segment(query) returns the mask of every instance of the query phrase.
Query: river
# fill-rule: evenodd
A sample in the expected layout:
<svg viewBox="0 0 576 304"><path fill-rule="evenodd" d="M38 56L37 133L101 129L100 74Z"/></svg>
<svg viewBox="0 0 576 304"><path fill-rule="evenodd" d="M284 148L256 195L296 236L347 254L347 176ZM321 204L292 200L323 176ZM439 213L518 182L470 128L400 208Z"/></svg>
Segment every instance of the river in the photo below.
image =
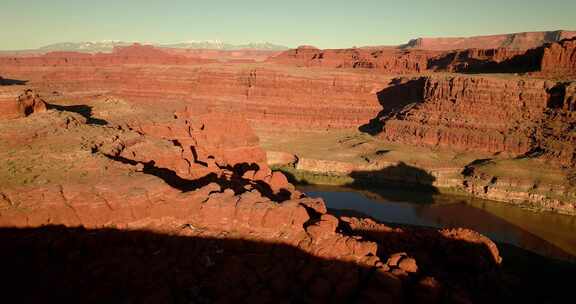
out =
<svg viewBox="0 0 576 304"><path fill-rule="evenodd" d="M451 195L447 195L392 188L388 189L384 188L365 190L360 190L343 187L327 186L298 186L300 190L312 197L323 197L329 209L365 215L385 223L394 224L433 227L461 227L473 229L489 237L496 242L510 244L545 256L567 260L576 261L576 217L546 212L534 212L504 203Z"/></svg>

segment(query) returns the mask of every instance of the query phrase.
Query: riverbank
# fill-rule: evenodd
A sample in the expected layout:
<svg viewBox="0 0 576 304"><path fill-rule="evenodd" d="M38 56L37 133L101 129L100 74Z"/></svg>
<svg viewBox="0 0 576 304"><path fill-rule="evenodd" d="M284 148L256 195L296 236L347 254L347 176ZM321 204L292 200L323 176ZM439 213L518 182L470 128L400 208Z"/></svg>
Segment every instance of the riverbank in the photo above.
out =
<svg viewBox="0 0 576 304"><path fill-rule="evenodd" d="M484 207L462 202L460 197L435 194L433 202L424 200L426 193L404 191L391 192L382 189L377 193L367 190L361 191L348 188L331 186L301 186L297 188L312 197L320 196L324 198L329 212L348 225L344 225L343 229L349 229L369 240L379 243L384 250L412 252L416 255L427 251L406 246L401 242L381 239L382 235L405 233L419 231L425 235L427 230L431 233L457 227L471 227L494 240L502 258L500 273L493 273L488 276L498 276L501 280L500 288L508 293L527 296L525 300L532 302L560 303L563 299L561 293L569 287L570 278L576 269L574 256L576 248L559 248L564 241L573 242L570 231L574 226L551 225L550 221L562 218L567 225L572 217L549 213L545 216L496 202L484 202ZM510 211L530 216L524 219L529 228L516 226L517 222L504 220L501 214L491 213L490 204L503 206ZM550 227L566 230L555 235L546 235ZM533 219L544 219L548 224L540 222L536 223ZM353 218L364 218L359 223ZM519 278L527 281L521 283ZM421 256L422 261L427 258Z"/></svg>
<svg viewBox="0 0 576 304"><path fill-rule="evenodd" d="M436 229L461 227L480 232L496 242L516 246L546 256L576 262L576 240L573 236L576 231L576 218L551 212L536 213L507 204L469 197L430 192L422 189L416 189L392 187L364 188L355 188L336 186L306 186L302 185L297 188L311 197L322 197L331 211L338 216L349 216L372 219L390 226L411 227L428 227Z"/></svg>
<svg viewBox="0 0 576 304"><path fill-rule="evenodd" d="M507 203L519 207L538 212L552 212L569 215L576 215L576 187L573 170L569 168L561 168L548 165L539 158L470 152L457 152L441 149L387 143L355 130L341 130L335 131L302 133L279 137L260 132L261 144L267 152L268 163L275 169L284 172L294 182L305 184L332 185L353 187L398 186L415 187L433 192L462 195Z"/></svg>
<svg viewBox="0 0 576 304"><path fill-rule="evenodd" d="M529 302L562 303L561 289L569 288L570 279L576 268L576 244L572 236L576 228L576 222L573 217L551 213L536 213L501 203L450 195L436 194L392 188L373 190L360 190L334 186L299 186L298 189L313 197L323 197L330 213L341 219L352 218L367 218L376 223L404 231L430 229L431 231L461 227L473 229L489 237L497 244L502 260L501 266L502 290L520 294L526 289L531 291ZM373 234L364 232L364 227L369 231L373 225L356 228L369 238ZM523 278L526 282L520 283L516 278ZM390 247L391 243L386 243L385 247Z"/></svg>

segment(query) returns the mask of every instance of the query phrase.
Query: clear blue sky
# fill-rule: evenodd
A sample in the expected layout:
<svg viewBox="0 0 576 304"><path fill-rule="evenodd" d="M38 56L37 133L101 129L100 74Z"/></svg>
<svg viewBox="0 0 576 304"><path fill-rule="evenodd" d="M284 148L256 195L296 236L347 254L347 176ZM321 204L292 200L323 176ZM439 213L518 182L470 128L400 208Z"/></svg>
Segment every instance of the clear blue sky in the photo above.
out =
<svg viewBox="0 0 576 304"><path fill-rule="evenodd" d="M217 39L234 43L267 41L292 46L311 44L325 48L367 45L398 44L417 37L450 36L463 36L528 31L563 29L576 30L576 0L414 0L410 1L364 0L201 0L166 0L162 1L144 0L0 0L0 49L20 49L33 48L56 42L75 41L108 40L170 42L190 40Z"/></svg>

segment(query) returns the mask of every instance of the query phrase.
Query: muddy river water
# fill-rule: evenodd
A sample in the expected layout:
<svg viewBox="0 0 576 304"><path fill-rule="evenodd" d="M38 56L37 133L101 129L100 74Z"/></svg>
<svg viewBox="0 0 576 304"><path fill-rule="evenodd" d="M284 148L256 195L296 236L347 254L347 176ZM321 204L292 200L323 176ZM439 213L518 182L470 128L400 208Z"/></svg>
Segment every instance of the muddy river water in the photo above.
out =
<svg viewBox="0 0 576 304"><path fill-rule="evenodd" d="M502 203L458 196L436 194L399 189L382 189L358 190L344 187L322 186L300 186L299 189L312 197L323 197L329 209L366 215L385 223L434 227L463 227L475 230L489 237L497 242L510 244L545 256L576 261L576 217L550 213L539 213Z"/></svg>

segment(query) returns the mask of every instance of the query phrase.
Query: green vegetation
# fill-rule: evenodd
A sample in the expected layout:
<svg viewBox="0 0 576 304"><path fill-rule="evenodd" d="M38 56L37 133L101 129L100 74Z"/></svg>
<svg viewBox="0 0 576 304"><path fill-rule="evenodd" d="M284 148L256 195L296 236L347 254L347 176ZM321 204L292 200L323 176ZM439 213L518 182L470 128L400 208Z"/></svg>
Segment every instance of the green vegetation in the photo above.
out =
<svg viewBox="0 0 576 304"><path fill-rule="evenodd" d="M272 170L277 171L283 172L288 178L292 183L306 185L310 184L313 185L326 185L341 186L348 185L354 183L354 179L352 177L345 175L334 175L322 173L310 172L311 171L298 170L293 167L287 166L271 166Z"/></svg>

